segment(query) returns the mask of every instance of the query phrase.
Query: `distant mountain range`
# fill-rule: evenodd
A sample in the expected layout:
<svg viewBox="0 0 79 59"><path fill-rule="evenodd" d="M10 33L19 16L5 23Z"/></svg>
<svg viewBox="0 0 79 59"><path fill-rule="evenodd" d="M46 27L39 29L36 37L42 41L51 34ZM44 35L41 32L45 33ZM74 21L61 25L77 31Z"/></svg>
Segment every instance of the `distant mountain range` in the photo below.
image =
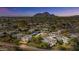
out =
<svg viewBox="0 0 79 59"><path fill-rule="evenodd" d="M44 13L38 13L32 16L0 16L1 17L56 17L54 16L61 17L79 17L79 15L67 16L59 16L52 14L51 14L47 12L42 12Z"/></svg>
<svg viewBox="0 0 79 59"><path fill-rule="evenodd" d="M43 12L45 13L38 13L33 16L36 17L47 17L56 16L53 14L51 14L47 12Z"/></svg>

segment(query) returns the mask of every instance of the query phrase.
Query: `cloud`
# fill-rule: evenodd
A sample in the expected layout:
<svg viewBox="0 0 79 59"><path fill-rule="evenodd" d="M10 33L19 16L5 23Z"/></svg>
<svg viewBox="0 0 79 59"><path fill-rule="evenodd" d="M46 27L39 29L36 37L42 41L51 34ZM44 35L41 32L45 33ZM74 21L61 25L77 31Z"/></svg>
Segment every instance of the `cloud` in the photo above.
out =
<svg viewBox="0 0 79 59"><path fill-rule="evenodd" d="M8 13L9 12L8 8L0 8L0 13Z"/></svg>
<svg viewBox="0 0 79 59"><path fill-rule="evenodd" d="M0 15L3 16L16 16L16 13L13 12L7 8L0 8Z"/></svg>

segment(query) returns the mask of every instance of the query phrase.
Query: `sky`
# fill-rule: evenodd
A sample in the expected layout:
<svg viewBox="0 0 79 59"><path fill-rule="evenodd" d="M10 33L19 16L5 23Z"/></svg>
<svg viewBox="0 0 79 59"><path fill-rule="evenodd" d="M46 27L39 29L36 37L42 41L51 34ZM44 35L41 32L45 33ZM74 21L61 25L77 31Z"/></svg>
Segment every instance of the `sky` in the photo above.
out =
<svg viewBox="0 0 79 59"><path fill-rule="evenodd" d="M0 7L0 16L32 16L36 14L37 13L50 12L48 13L53 14L57 16L68 16L79 15L79 8L77 7Z"/></svg>

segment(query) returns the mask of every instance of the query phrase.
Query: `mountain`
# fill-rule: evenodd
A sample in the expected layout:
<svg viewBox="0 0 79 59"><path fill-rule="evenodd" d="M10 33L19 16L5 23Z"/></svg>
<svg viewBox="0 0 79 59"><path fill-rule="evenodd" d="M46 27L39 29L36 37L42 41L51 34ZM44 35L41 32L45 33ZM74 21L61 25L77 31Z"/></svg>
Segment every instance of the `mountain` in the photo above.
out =
<svg viewBox="0 0 79 59"><path fill-rule="evenodd" d="M53 14L51 14L47 12L43 12L45 13L38 13L33 16L36 17L47 17L56 16Z"/></svg>

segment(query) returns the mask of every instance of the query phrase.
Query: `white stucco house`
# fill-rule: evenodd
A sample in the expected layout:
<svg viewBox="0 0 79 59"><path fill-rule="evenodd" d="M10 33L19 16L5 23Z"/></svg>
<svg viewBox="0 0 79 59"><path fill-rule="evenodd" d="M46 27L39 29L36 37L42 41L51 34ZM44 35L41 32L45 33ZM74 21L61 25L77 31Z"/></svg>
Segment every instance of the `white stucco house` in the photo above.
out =
<svg viewBox="0 0 79 59"><path fill-rule="evenodd" d="M20 40L22 36L23 38L24 34L20 33L16 33L18 34L12 34L12 37L16 38Z"/></svg>
<svg viewBox="0 0 79 59"><path fill-rule="evenodd" d="M21 40L20 43L25 44L27 44L28 41L31 40L32 36L30 35L26 35L22 37L21 36Z"/></svg>
<svg viewBox="0 0 79 59"><path fill-rule="evenodd" d="M63 36L62 35L61 40L63 40L63 43L69 43L69 40L71 40L67 37Z"/></svg>
<svg viewBox="0 0 79 59"><path fill-rule="evenodd" d="M51 33L46 37L43 37L44 41L43 39L43 42L46 42L50 44L50 46L52 46L56 44L58 42L56 41L61 41L62 39L63 43L68 43L69 39L68 37L61 35L56 32L53 32Z"/></svg>
<svg viewBox="0 0 79 59"><path fill-rule="evenodd" d="M50 47L56 44L57 42L57 40L53 37L50 36L42 38L44 39L43 42L48 42L46 43L50 44Z"/></svg>

